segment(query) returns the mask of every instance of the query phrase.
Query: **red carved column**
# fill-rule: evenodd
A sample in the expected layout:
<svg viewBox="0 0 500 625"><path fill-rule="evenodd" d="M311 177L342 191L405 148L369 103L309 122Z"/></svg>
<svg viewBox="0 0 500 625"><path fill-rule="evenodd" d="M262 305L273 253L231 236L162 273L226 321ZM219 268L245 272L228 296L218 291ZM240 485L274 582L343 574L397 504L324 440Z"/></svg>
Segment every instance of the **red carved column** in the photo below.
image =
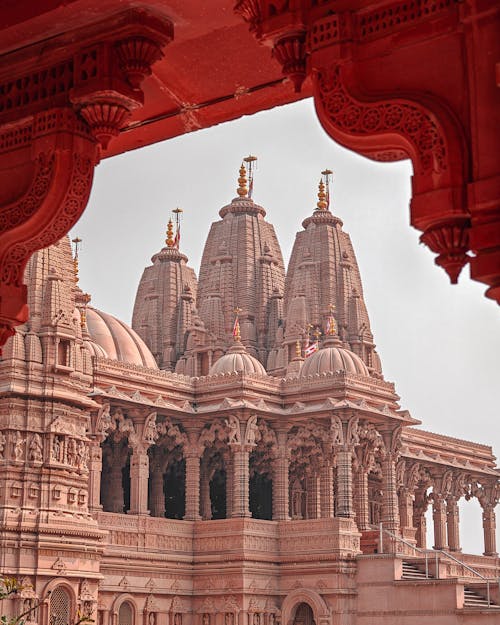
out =
<svg viewBox="0 0 500 625"><path fill-rule="evenodd" d="M434 549L447 549L446 519L447 515L446 510L446 504L444 499L440 494L434 493L433 498L433 514L434 536Z"/></svg>
<svg viewBox="0 0 500 625"><path fill-rule="evenodd" d="M382 488L383 492L382 511L381 518L384 528L394 533L398 533L400 526L398 499L396 477L396 459L393 453L388 453L382 462Z"/></svg>
<svg viewBox="0 0 500 625"><path fill-rule="evenodd" d="M359 467L355 474L355 502L356 520L357 526L360 531L365 531L370 529L369 516L368 480L368 472L363 465Z"/></svg>
<svg viewBox="0 0 500 625"><path fill-rule="evenodd" d="M489 556L497 556L496 535L496 517L494 507L491 503L487 503L483 507L482 519L484 536L484 555Z"/></svg>
<svg viewBox="0 0 500 625"><path fill-rule="evenodd" d="M148 491L149 469L149 458L146 450L140 447L136 447L133 452L130 462L130 507L129 514L144 515L149 514L148 505Z"/></svg>
<svg viewBox="0 0 500 625"><path fill-rule="evenodd" d="M188 447L185 452L186 470L186 503L184 519L193 521L201 519L200 512L200 450L196 447Z"/></svg>
<svg viewBox="0 0 500 625"><path fill-rule="evenodd" d="M446 500L447 527L448 543L448 547L450 551L457 552L461 551L460 543L459 522L459 517L458 498L454 496L449 496Z"/></svg>
<svg viewBox="0 0 500 625"><path fill-rule="evenodd" d="M352 456L353 452L350 446L345 445L338 450L337 457L337 480L336 484L337 490L337 512L336 516L350 518L354 517L353 495L352 474Z"/></svg>
<svg viewBox="0 0 500 625"><path fill-rule="evenodd" d="M273 482L273 520L289 520L289 458L287 446L286 447L287 434L286 430L279 430L277 433L277 456L274 463Z"/></svg>
<svg viewBox="0 0 500 625"><path fill-rule="evenodd" d="M320 508L320 514L321 518L334 518L334 492L333 469L329 463L325 463L321 470L320 479L320 491L321 495Z"/></svg>
<svg viewBox="0 0 500 625"><path fill-rule="evenodd" d="M429 504L429 500L425 489L420 489L415 492L414 513L413 517L416 530L416 546L422 549L426 549L427 541L427 535L426 512Z"/></svg>
<svg viewBox="0 0 500 625"><path fill-rule="evenodd" d="M233 508L231 514L232 517L250 517L251 515L249 508L249 455L251 448L249 445L232 445L233 463Z"/></svg>
<svg viewBox="0 0 500 625"><path fill-rule="evenodd" d="M37 42L3 56L4 84L0 84L0 248L0 348L13 333L15 326L25 322L28 316L26 287L23 283L24 268L32 252L57 242L77 222L87 203L101 146L105 149L111 137L117 135L132 110L142 105L144 95L139 86L151 70L151 64L161 57L161 50L172 38L172 23L133 9L113 18L108 25L102 23L89 25L73 33L71 41L64 35L60 46L54 36L49 44ZM37 60L35 69L28 71L27 67L33 66L33 59Z"/></svg>
<svg viewBox="0 0 500 625"><path fill-rule="evenodd" d="M103 509L100 501L101 474L102 472L102 451L99 440L95 439L90 440L89 447L89 509L92 513Z"/></svg>
<svg viewBox="0 0 500 625"><path fill-rule="evenodd" d="M411 531L412 535L415 532L413 516L414 500L415 498L413 493L408 487L401 487L398 492L400 523L401 529L406 539L410 538L412 537L408 535Z"/></svg>
<svg viewBox="0 0 500 625"><path fill-rule="evenodd" d="M233 501L234 491L233 480L234 476L233 463L231 454L228 455L226 462L226 518L230 518L232 516L233 506Z"/></svg>
<svg viewBox="0 0 500 625"><path fill-rule="evenodd" d="M203 464L200 471L200 510L201 516L203 520L210 520L212 517L211 507L210 488L210 476L208 475L208 471L207 466Z"/></svg>
<svg viewBox="0 0 500 625"><path fill-rule="evenodd" d="M151 467L150 484L150 510L151 516L158 517L165 517L165 504L164 485L163 472L161 467L157 462L153 462Z"/></svg>
<svg viewBox="0 0 500 625"><path fill-rule="evenodd" d="M320 480L318 476L306 477L306 514L308 519L313 519L320 518Z"/></svg>

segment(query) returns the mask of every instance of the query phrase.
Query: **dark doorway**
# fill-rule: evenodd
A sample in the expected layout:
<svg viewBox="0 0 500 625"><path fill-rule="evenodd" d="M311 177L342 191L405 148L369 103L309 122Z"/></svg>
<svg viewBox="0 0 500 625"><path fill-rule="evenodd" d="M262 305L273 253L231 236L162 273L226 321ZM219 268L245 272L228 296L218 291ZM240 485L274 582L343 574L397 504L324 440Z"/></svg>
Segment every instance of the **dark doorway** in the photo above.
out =
<svg viewBox="0 0 500 625"><path fill-rule="evenodd" d="M249 488L249 506L253 519L272 520L272 481L269 476L264 474L255 473L250 477Z"/></svg>

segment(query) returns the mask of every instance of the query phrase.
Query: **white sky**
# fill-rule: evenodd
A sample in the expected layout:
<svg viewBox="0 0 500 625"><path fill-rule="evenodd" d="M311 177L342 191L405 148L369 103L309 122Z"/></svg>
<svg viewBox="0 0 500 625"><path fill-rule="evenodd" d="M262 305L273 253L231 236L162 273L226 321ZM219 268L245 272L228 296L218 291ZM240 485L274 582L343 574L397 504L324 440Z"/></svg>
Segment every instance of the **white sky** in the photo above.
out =
<svg viewBox="0 0 500 625"><path fill-rule="evenodd" d="M445 272L434 264L434 255L417 241L420 233L409 226L409 210L411 163L377 164L337 146L319 126L311 99L187 135L103 161L97 168L89 206L72 233L83 238L80 254L80 287L92 295L92 305L130 324L136 289L143 270L164 243L164 233L171 210L177 206L184 208L181 248L198 274L200 258L210 224L219 219L218 210L234 197L241 158L251 153L259 157L254 186L254 200L267 209L266 219L274 224L287 265L296 232L316 205L317 186L322 168L334 170L331 211L342 219L352 240L360 268L372 329L386 380L394 381L403 406L430 431L492 445L497 454L500 449L498 394L500 390L499 369L500 337L497 305L483 296L485 286L470 280L465 268L457 285L451 286ZM465 504L461 522L462 545L465 552L483 552L480 508L471 502Z"/></svg>

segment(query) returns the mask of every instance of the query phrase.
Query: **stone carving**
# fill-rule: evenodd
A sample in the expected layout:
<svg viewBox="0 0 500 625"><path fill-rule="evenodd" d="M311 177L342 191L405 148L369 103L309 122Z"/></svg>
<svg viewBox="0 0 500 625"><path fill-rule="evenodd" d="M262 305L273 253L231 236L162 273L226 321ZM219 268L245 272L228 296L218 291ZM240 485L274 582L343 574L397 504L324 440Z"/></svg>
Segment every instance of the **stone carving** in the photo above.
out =
<svg viewBox="0 0 500 625"><path fill-rule="evenodd" d="M77 447L76 440L72 438L69 438L67 443L66 454L66 459L68 464L74 468L77 464Z"/></svg>
<svg viewBox="0 0 500 625"><path fill-rule="evenodd" d="M342 421L337 415L332 415L330 419L330 433L332 445L342 445L344 441Z"/></svg>
<svg viewBox="0 0 500 625"><path fill-rule="evenodd" d="M159 436L159 433L157 429L156 422L157 412L153 412L148 415L144 424L142 439L143 439L143 443L147 446L149 446L155 443Z"/></svg>
<svg viewBox="0 0 500 625"><path fill-rule="evenodd" d="M26 439L24 439L19 431L16 431L15 437L13 443L13 453L15 461L22 461L23 459L26 441Z"/></svg>
<svg viewBox="0 0 500 625"><path fill-rule="evenodd" d="M228 442L231 446L231 444L241 444L241 432L239 419L235 416L231 415L228 419L224 420L229 432L228 435Z"/></svg>
<svg viewBox="0 0 500 625"><path fill-rule="evenodd" d="M43 461L43 449L41 437L38 433L34 433L30 443L29 450L29 460L36 463Z"/></svg>
<svg viewBox="0 0 500 625"><path fill-rule="evenodd" d="M257 416L253 414L248 420L246 424L245 435L245 444L253 446L255 445L260 435L259 430L257 423Z"/></svg>
<svg viewBox="0 0 500 625"><path fill-rule="evenodd" d="M62 437L56 435L53 439L51 450L51 459L57 462L61 462L61 457L63 449L62 445L63 441Z"/></svg>
<svg viewBox="0 0 500 625"><path fill-rule="evenodd" d="M2 431L0 431L0 459L4 459L4 452L6 445L6 438Z"/></svg>
<svg viewBox="0 0 500 625"><path fill-rule="evenodd" d="M346 441L348 445L355 445L359 444L360 437L359 436L359 418L353 415L349 420L347 428L347 439Z"/></svg>

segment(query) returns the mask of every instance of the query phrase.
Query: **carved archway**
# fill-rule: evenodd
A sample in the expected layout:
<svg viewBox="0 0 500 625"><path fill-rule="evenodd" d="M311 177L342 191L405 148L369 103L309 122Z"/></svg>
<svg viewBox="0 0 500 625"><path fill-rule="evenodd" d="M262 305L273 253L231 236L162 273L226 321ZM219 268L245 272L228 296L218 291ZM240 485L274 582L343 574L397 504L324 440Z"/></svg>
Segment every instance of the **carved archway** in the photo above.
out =
<svg viewBox="0 0 500 625"><path fill-rule="evenodd" d="M311 607L316 625L328 625L331 621L331 616L330 611L325 601L317 592L312 589L304 588L300 588L292 591L284 600L282 606L282 621L283 625L293 625L295 613L300 604L305 603Z"/></svg>

